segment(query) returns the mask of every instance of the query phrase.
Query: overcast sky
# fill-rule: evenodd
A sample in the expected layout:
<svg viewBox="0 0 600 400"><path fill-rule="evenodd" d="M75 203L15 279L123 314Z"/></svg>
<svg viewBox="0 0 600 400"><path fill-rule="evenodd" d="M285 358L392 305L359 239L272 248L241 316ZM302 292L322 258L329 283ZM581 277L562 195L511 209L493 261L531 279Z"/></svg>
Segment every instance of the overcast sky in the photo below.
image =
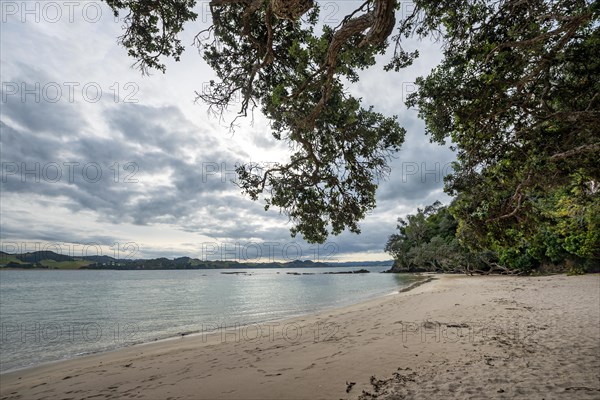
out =
<svg viewBox="0 0 600 400"><path fill-rule="evenodd" d="M0 33L2 97L0 120L2 172L0 206L2 251L14 252L47 249L77 256L85 253L137 258L190 256L201 258L257 261L307 259L333 261L390 259L383 249L389 235L395 232L396 219L438 199L446 204L450 199L442 192L442 178L454 156L449 149L430 143L415 110L407 110L403 100L413 90L415 77L427 74L441 59L439 45L429 40L406 43L408 49L418 48L422 55L412 67L398 73L383 71L383 62L362 73L360 82L348 88L354 95L362 97L364 106L372 105L387 116L396 115L407 130L406 142L391 164L393 170L388 180L381 183L377 193L377 208L360 225L363 233L331 236L327 245L309 245L300 237L290 238L288 220L275 209L265 212L262 203L249 200L231 182L236 162L281 162L288 156L287 147L272 138L264 117L256 114L253 124L245 120L233 135L225 127L235 115L235 107L224 122L207 115L207 105L194 102L195 96L215 76L192 45L194 35L210 24L207 2L197 2L198 21L188 24L182 37L186 50L180 62L167 61L167 73L154 72L150 77L141 75L116 39L122 32L122 22L114 18L105 3L90 1L3 1ZM346 13L361 5L360 1L321 1L321 22L337 25ZM411 4L405 3L400 13L410 11Z"/></svg>

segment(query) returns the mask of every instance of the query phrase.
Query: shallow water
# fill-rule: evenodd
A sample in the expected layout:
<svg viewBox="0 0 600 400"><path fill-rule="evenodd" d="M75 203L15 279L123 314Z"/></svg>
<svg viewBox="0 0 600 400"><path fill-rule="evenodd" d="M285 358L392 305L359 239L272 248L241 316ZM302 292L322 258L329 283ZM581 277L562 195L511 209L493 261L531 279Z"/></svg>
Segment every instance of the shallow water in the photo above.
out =
<svg viewBox="0 0 600 400"><path fill-rule="evenodd" d="M385 267L366 267L373 273L365 274L322 274L329 271L346 271L364 268L359 266L350 268L270 269L246 269L247 274L222 274L242 270L114 271L0 270L0 371L7 371L85 354L108 350L132 344L175 336L184 333L208 331L218 326L235 326L274 320L350 304L390 293L407 286L418 278L409 275L381 274ZM315 275L291 275L286 272L312 273Z"/></svg>

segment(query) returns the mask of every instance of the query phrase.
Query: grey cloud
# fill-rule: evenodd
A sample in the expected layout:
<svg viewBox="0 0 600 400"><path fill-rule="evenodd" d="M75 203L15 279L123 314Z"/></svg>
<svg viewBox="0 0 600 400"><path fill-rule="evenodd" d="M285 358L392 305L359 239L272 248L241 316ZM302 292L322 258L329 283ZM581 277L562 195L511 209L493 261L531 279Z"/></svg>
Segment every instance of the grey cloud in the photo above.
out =
<svg viewBox="0 0 600 400"><path fill-rule="evenodd" d="M444 176L451 172L451 163L455 158L454 153L446 146L442 146L435 143L430 143L424 132L424 123L416 118L416 113L412 112L412 119L406 119L406 126L407 132L403 146L390 163L391 171L389 179L380 183L377 197L378 201L395 200L399 202L414 203L426 198L436 191L442 190Z"/></svg>
<svg viewBox="0 0 600 400"><path fill-rule="evenodd" d="M76 180L22 182L19 174L8 176L0 183L2 194L2 239L27 238L52 241L119 241L118 236L126 236L128 224L146 225L142 228L151 234L161 230L160 224L189 233L207 236L220 243L259 241L283 243L298 243L305 249L312 248L300 237L292 239L289 233L290 224L286 216L274 210L264 211L262 202L249 201L231 181L236 162L257 161L235 140L246 132L252 144L265 149L287 151L287 144L280 142L275 144L265 119L257 114L257 126L230 137L224 128L216 132L211 126L215 121L191 122L184 114L185 105L180 98L164 88L183 90L188 87L190 79L212 73L199 61L194 59L194 69L184 69L181 64L169 63L170 71L163 78L139 80L141 103L116 103L107 98L91 107L84 102L21 101L20 96L12 96L3 104L0 121L2 161L45 165L50 163L79 162ZM338 254L381 251L389 235L395 230L396 218L443 196L441 179L427 173L422 180L422 162L428 170L453 159L453 154L443 147L429 144L422 122L418 120L415 111L405 109L404 98L416 76L425 74L440 56L437 46L414 41L406 43L407 49L421 48L422 55L413 68L397 73L383 73L381 63L361 73L361 81L350 88L351 92L386 115L396 114L408 133L403 149L391 163L392 171L389 180L381 182L377 193L378 209L361 224L362 234L358 236L347 232L330 239ZM74 80L73 76L109 82L134 80L140 76L114 66L131 64L125 50L114 45L120 27L111 22L94 25L94 43L99 52L110 54L111 65L103 65L98 54L90 55L86 37L71 45L73 33L89 32L89 26L45 26L41 29L12 24L3 27L3 80L31 83ZM322 9L322 19L341 18L362 3L357 0ZM183 254L170 248L144 249L144 256L194 256L194 248L185 244ZM66 207L73 219L58 226L40 210ZM100 165L104 174L99 182L90 182L80 176L83 165L91 162ZM40 208L29 215L9 215L16 209L10 204L25 199ZM93 224L84 228L77 225L80 212L91 213L101 227L110 226L112 231L107 233ZM123 183L127 173L123 168L126 162L133 162L139 168L133 177L139 183ZM152 101L168 106L153 106L143 103L143 93L153 93ZM117 163L120 178L115 182L112 168ZM184 101L194 98L191 93L183 93ZM183 76L172 76L173 69L183 72ZM16 43L30 43L22 49ZM189 59L197 56L190 51ZM413 172L415 162L419 170Z"/></svg>
<svg viewBox="0 0 600 400"><path fill-rule="evenodd" d="M184 146L201 146L206 149L214 149L217 145L217 141L207 132L195 126L189 122L176 106L155 107L133 104L121 104L106 113L106 117L113 133L120 133L126 142L130 142L146 147L154 147L168 153L179 154Z"/></svg>
<svg viewBox="0 0 600 400"><path fill-rule="evenodd" d="M62 102L52 103L45 101L36 102L33 98L23 101L16 99L7 98L6 102L3 101L3 115L13 120L31 131L62 136L77 134L86 124L85 120L81 118L73 106Z"/></svg>
<svg viewBox="0 0 600 400"><path fill-rule="evenodd" d="M36 249L36 246L41 247L48 245L59 243L65 243L78 244L83 246L90 245L110 246L116 243L125 243L130 242L123 238L116 236L93 234L84 229L73 228L66 231L57 230L56 227L46 223L36 222L32 218L25 231L22 223L16 224L12 222L4 220L2 230L0 233L3 248L17 244L21 248L26 248L28 252ZM24 218L21 214L20 218Z"/></svg>
<svg viewBox="0 0 600 400"><path fill-rule="evenodd" d="M60 167L65 162L80 162L75 168L81 172L85 162L93 162L100 166L103 176L100 182L90 182L85 177L66 182L52 182L42 178L39 182L23 182L20 174L8 176L2 182L3 189L9 192L35 193L48 196L65 196L72 211L90 209L100 213L104 218L114 222L130 221L137 224L157 222L175 223L209 204L210 197L202 197L203 193L219 194L236 188L228 179L232 177L233 161L240 157L218 147L218 143L205 132L200 136L200 130L184 118L180 111L173 107L159 108L136 106L118 107L107 114L111 125L126 141L96 137L74 136L69 143L70 153L78 158L63 158L58 156L65 143L42 135L27 134L3 123L2 143L5 150L19 166L25 161L29 169L36 163L43 167L49 163L57 163ZM121 182L130 171L120 171L121 176L115 176L115 169L122 169L127 161L132 161L139 170L133 179L148 180L151 188L144 188L141 184ZM196 149L198 143L206 143L210 145L202 156L210 162L189 163L183 160L183 151L187 148ZM153 186L151 181L153 173L172 171L169 187ZM45 150L31 153L29 148ZM168 126L177 126L177 129L169 130Z"/></svg>

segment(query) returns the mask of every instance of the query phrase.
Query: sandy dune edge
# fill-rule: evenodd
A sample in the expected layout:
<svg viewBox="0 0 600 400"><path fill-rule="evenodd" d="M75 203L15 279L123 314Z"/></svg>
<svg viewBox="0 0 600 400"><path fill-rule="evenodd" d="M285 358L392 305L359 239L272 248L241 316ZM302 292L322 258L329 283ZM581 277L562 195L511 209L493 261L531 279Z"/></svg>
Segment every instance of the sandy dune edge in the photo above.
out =
<svg viewBox="0 0 600 400"><path fill-rule="evenodd" d="M547 277L479 277L445 276L409 291L335 310L273 323L236 328L232 322L226 330L218 329L213 333L129 348L0 375L0 399L204 399L318 399L374 398L443 399L449 398L600 399L600 275L573 276L558 275Z"/></svg>

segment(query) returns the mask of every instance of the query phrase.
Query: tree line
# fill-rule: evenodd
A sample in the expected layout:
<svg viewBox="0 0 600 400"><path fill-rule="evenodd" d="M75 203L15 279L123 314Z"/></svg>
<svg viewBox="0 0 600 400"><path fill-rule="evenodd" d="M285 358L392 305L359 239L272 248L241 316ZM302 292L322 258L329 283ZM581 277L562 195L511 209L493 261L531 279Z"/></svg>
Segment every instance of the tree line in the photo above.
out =
<svg viewBox="0 0 600 400"><path fill-rule="evenodd" d="M359 71L374 66L386 53L385 70L398 72L411 65L420 53L407 47L407 39L437 38L443 46L443 60L427 75L417 79L418 90L409 96L406 105L417 109L432 142L450 146L457 153L452 173L445 180L445 191L455 199L450 209L434 204L400 221L399 230L386 247L397 257L399 266L452 271L465 264L469 270L529 271L553 263L568 263L583 269L597 265L600 254L600 12L600 2L588 0L414 0L412 12L401 14L399 0L365 0L335 25L319 23L319 4L311 0L210 0L212 25L197 34L195 43L207 64L213 68L217 78L210 82L211 91L196 94L219 117L241 97L237 117L249 116L257 108L269 119L273 137L290 145L289 161L261 171L255 163L238 167L241 192L265 203L265 209L277 208L290 218L292 235L300 234L309 242L324 242L329 234L338 234L346 229L360 234L359 222L376 205L375 194L379 181L389 173L389 157L403 145L406 131L395 116L384 116L345 89L360 79ZM117 15L124 13L125 31L120 40L144 74L151 68L165 71L164 57L180 58L184 49L178 36L186 23L196 20L195 0L105 0Z"/></svg>
<svg viewBox="0 0 600 400"><path fill-rule="evenodd" d="M509 240L493 239L489 238L479 239L473 236L465 236L465 231L461 229L461 221L453 215L457 210L457 202L453 201L449 206L443 206L439 201L403 218L398 219L397 232L389 237L385 250L396 259L391 272L442 272L476 274L476 273L527 274L538 272L567 272L571 274L579 274L587 272L600 272L600 256L590 250L599 248L600 242L598 235L599 228L598 221L588 216L575 221L571 216L570 202L566 201L560 202L559 208L548 211L548 220L529 236L516 244Z"/></svg>

